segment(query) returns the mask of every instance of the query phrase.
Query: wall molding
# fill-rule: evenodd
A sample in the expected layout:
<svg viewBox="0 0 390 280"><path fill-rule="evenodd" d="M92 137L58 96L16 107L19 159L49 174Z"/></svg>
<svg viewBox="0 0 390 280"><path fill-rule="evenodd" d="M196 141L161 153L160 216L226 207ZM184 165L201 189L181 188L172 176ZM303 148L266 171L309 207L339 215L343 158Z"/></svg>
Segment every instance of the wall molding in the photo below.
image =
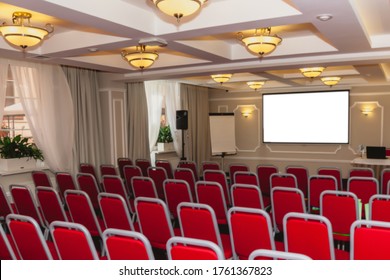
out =
<svg viewBox="0 0 390 280"><path fill-rule="evenodd" d="M233 111L236 119L237 115L240 116L241 116L241 112L240 108L245 108L252 107L254 111L258 111L257 114L257 136L258 138L256 142L257 142L257 146L253 149L251 150L239 149L237 145L237 140L236 143L236 148L238 152L255 152L260 148L261 144L261 137L260 133L261 129L260 120L260 111L255 104L248 104L246 105L237 105L237 106ZM235 112L238 111L238 113Z"/></svg>
<svg viewBox="0 0 390 280"><path fill-rule="evenodd" d="M336 146L333 151L305 151L299 150L301 151L277 150L273 150L267 143L266 147L270 152L275 153L279 153L296 154L335 154L342 149L342 146L340 144L337 148Z"/></svg>

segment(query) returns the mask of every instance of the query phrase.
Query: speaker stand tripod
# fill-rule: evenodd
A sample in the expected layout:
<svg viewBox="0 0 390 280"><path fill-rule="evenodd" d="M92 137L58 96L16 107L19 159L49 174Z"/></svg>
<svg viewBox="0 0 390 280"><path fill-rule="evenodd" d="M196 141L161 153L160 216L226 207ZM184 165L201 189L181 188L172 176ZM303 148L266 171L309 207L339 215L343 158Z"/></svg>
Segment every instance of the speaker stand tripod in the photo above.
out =
<svg viewBox="0 0 390 280"><path fill-rule="evenodd" d="M181 160L186 160L186 157L184 155L184 148L185 144L184 137L184 131L182 128L182 155L180 159Z"/></svg>

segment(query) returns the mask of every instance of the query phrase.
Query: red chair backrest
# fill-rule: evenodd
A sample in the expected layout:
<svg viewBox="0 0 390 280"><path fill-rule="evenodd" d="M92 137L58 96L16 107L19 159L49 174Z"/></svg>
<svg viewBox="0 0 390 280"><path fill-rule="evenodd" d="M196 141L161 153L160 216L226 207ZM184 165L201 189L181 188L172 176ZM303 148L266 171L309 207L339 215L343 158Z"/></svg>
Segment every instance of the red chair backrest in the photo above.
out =
<svg viewBox="0 0 390 280"><path fill-rule="evenodd" d="M81 173L85 173L90 174L94 177L97 182L99 181L98 178L95 168L92 164L86 163L80 163L79 168L79 172Z"/></svg>
<svg viewBox="0 0 390 280"><path fill-rule="evenodd" d="M319 168L317 172L319 176L320 175L327 175L332 176L336 179L337 185L337 190L341 190L343 189L342 180L341 170L337 168L329 167L322 167L324 168Z"/></svg>
<svg viewBox="0 0 390 280"><path fill-rule="evenodd" d="M283 173L285 174L279 173L274 173L276 174L272 174L270 178L271 190L272 192L272 188L277 187L285 187L296 188L298 187L297 182L295 175L291 174Z"/></svg>
<svg viewBox="0 0 390 280"><path fill-rule="evenodd" d="M172 166L170 162L166 160L156 160L156 164L155 162L156 167L161 167L165 169L168 177L169 179L173 179L173 171Z"/></svg>
<svg viewBox="0 0 390 280"><path fill-rule="evenodd" d="M133 165L133 163L131 159L129 158L121 157L117 159L118 168L120 176L123 178L124 178L124 166L129 165Z"/></svg>
<svg viewBox="0 0 390 280"><path fill-rule="evenodd" d="M308 211L312 212L313 211L313 207L319 209L320 205L320 196L323 191L328 190L332 190L336 191L337 189L337 183L336 179L332 176L326 175L314 175L309 177L309 186L308 191L309 197L308 195L309 206Z"/></svg>
<svg viewBox="0 0 390 280"><path fill-rule="evenodd" d="M234 176L237 171L250 171L248 166L244 164L231 164L229 167L229 175L231 184L234 184Z"/></svg>
<svg viewBox="0 0 390 280"><path fill-rule="evenodd" d="M77 179L78 189L87 193L91 201L92 205L94 209L98 209L99 207L97 198L100 191L96 179L92 174L84 173L80 173L78 174L77 175Z"/></svg>
<svg viewBox="0 0 390 280"><path fill-rule="evenodd" d="M40 206L41 211L46 222L47 226L54 221L67 221L67 217L64 210L59 196L57 192L53 188L47 187L36 187L36 196Z"/></svg>
<svg viewBox="0 0 390 280"><path fill-rule="evenodd" d="M57 172L55 175L57 185L59 189L59 194L62 200L64 200L64 195L65 191L69 189L74 190L78 189L77 188L73 177L70 173L66 172Z"/></svg>
<svg viewBox="0 0 390 280"><path fill-rule="evenodd" d="M275 173L278 173L278 169L276 166L268 165L258 165L256 171L257 169L257 174L261 190L263 195L270 196L271 189L270 186L270 176Z"/></svg>
<svg viewBox="0 0 390 280"><path fill-rule="evenodd" d="M195 182L198 181L198 171L196 163L192 161L179 161L178 166L176 167L181 168L187 168L192 170L194 176Z"/></svg>
<svg viewBox="0 0 390 280"><path fill-rule="evenodd" d="M363 205L369 203L369 199L374 195L379 193L379 185L377 179L370 177L352 177L348 179L348 191L349 191L356 194L359 199L361 199L361 201Z"/></svg>
<svg viewBox="0 0 390 280"><path fill-rule="evenodd" d="M245 184L254 185L260 187L259 184L258 178L256 173L248 171L236 171L234 177L234 182L238 184Z"/></svg>
<svg viewBox="0 0 390 280"><path fill-rule="evenodd" d="M295 175L297 182L298 187L303 193L305 198L307 197L308 191L308 179L309 177L307 168L298 166L290 166L286 167L286 173Z"/></svg>
<svg viewBox="0 0 390 280"><path fill-rule="evenodd" d="M43 171L32 171L32 177L35 187L41 186L48 187L52 187L52 186L51 182L47 173Z"/></svg>
<svg viewBox="0 0 390 280"><path fill-rule="evenodd" d="M375 195L370 198L370 220L382 221L386 222L390 222L390 195Z"/></svg>
<svg viewBox="0 0 390 280"><path fill-rule="evenodd" d="M165 200L167 204L169 211L173 217L177 218L177 206L182 202L193 202L193 199L190 188L188 184L185 180L169 179L164 182L164 186Z"/></svg>
<svg viewBox="0 0 390 280"><path fill-rule="evenodd" d="M130 213L127 205L125 201L121 195L108 193L100 193L98 199L99 197L99 203L101 212L106 228L114 228L123 230L127 230L134 231L134 227L132 222Z"/></svg>
<svg viewBox="0 0 390 280"><path fill-rule="evenodd" d="M100 165L100 175L102 176L106 175L110 175L117 176L117 171L114 165L107 164L104 164Z"/></svg>
<svg viewBox="0 0 390 280"><path fill-rule="evenodd" d="M390 193L386 193L388 192L387 188L390 181L390 168L386 168L382 170L381 175L381 194L390 194Z"/></svg>
<svg viewBox="0 0 390 280"><path fill-rule="evenodd" d="M159 198L163 200L164 200L164 195L163 184L166 179L168 179L168 177L165 169L161 167L149 167L148 170L148 177L150 177L153 181Z"/></svg>
<svg viewBox="0 0 390 280"><path fill-rule="evenodd" d="M232 205L236 207L246 207L258 209L264 209L264 205L262 199L262 195L260 190L257 186L251 185L239 184L235 183L231 188Z"/></svg>
<svg viewBox="0 0 390 280"><path fill-rule="evenodd" d="M225 172L221 170L206 170L203 174L203 180L211 182L215 182L219 183L222 187L225 198L226 203L229 205L231 204L231 200L229 190L229 188Z"/></svg>
<svg viewBox="0 0 390 280"><path fill-rule="evenodd" d="M258 209L234 207L229 210L229 227L235 253L239 259L248 259L249 255L256 249L268 249L275 250L275 245L273 240L271 220L268 213L262 210Z"/></svg>
<svg viewBox="0 0 390 280"><path fill-rule="evenodd" d="M195 188L195 178L192 170L188 168L176 168L174 172L174 178L178 180L183 180L187 182L190 188L192 197L194 198L196 197Z"/></svg>
<svg viewBox="0 0 390 280"><path fill-rule="evenodd" d="M125 165L123 169L124 173L124 177L126 188L131 194L133 192L132 183L132 178L135 176L143 176L142 173L142 169L141 171L140 167L131 165Z"/></svg>
<svg viewBox="0 0 390 280"><path fill-rule="evenodd" d="M221 170L220 167L220 166L218 162L202 162L202 170L203 174L206 170Z"/></svg>
<svg viewBox="0 0 390 280"><path fill-rule="evenodd" d="M133 193L135 198L140 197L158 198L158 196L157 191L155 187L154 182L151 178L147 177L140 176L136 176L132 178Z"/></svg>
<svg viewBox="0 0 390 280"><path fill-rule="evenodd" d="M150 161L146 159L136 159L135 164L137 166L141 169L143 177L144 176L148 176L147 170L151 165Z"/></svg>
<svg viewBox="0 0 390 280"><path fill-rule="evenodd" d="M13 210L6 194L3 188L4 187L0 185L0 217L2 217L4 219L9 214L13 213Z"/></svg>

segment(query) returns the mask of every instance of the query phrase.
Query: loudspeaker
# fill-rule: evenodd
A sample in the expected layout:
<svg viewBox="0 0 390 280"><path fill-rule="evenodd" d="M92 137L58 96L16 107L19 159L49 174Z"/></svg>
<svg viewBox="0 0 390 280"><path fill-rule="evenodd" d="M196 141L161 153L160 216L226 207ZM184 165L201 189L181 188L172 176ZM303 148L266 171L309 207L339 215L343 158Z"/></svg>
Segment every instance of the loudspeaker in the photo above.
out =
<svg viewBox="0 0 390 280"><path fill-rule="evenodd" d="M177 111L176 112L176 129L187 130L188 128L188 111L186 110L179 110Z"/></svg>

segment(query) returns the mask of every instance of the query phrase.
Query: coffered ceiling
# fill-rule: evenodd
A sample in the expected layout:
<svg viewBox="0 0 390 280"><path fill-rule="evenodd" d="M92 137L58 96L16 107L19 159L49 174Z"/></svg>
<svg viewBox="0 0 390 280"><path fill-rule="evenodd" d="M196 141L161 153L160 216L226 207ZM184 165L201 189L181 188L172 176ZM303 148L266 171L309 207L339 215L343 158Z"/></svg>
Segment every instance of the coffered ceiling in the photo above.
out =
<svg viewBox="0 0 390 280"><path fill-rule="evenodd" d="M159 12L150 0L7 0L0 3L0 20L10 24L13 11L30 11L32 15L31 24L42 27L47 23L53 24L55 29L52 35L41 44L24 52L8 44L4 39L0 39L0 56L82 67L113 73L116 80L133 81L157 79L176 79L196 84L236 91L248 90L246 82L250 80L267 81L262 89L267 91L306 87L324 87L319 79L309 80L301 75L299 68L311 66L326 66L322 76L342 76L339 87L390 85L390 0L209 0L199 12L177 23L176 19ZM272 33L284 39L275 51L261 59L250 53L237 39L237 33L252 34L256 28L272 27ZM166 46L147 46L149 50L157 50L159 57L152 67L143 71L132 68L120 55L121 51L135 48L140 40L153 42L166 41ZM221 85L211 79L209 74L232 73L233 77L230 81ZM332 16L330 20L322 21L317 18L324 14Z"/></svg>

